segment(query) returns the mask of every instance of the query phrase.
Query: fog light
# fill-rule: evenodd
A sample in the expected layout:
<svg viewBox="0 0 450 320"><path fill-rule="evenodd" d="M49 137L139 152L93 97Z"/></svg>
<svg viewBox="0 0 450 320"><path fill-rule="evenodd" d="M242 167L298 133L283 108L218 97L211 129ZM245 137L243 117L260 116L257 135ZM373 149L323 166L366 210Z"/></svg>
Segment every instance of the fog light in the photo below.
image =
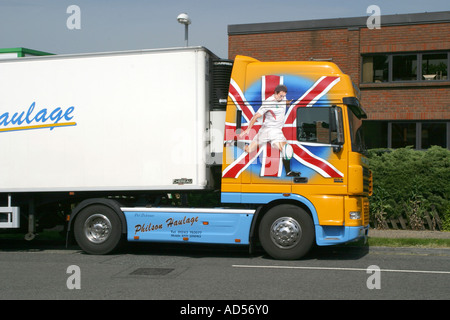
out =
<svg viewBox="0 0 450 320"><path fill-rule="evenodd" d="M354 219L354 220L362 218L361 217L361 212L359 211L353 211L351 212L350 213L350 219Z"/></svg>

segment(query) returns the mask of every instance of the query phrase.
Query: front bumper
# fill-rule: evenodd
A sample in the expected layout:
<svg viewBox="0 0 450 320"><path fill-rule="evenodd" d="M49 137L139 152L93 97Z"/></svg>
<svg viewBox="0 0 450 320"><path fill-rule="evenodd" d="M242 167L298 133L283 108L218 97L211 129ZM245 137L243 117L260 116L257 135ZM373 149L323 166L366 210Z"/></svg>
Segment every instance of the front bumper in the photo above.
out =
<svg viewBox="0 0 450 320"><path fill-rule="evenodd" d="M322 246L333 245L356 241L363 239L366 241L368 235L369 225L365 226L349 227L351 226L325 226L315 225L316 241L317 245Z"/></svg>

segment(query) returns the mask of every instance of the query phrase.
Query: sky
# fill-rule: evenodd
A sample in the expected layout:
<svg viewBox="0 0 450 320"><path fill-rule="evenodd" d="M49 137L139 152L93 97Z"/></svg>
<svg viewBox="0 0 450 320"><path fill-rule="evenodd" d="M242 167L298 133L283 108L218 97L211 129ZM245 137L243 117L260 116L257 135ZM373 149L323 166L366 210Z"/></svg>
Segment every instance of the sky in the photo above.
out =
<svg viewBox="0 0 450 320"><path fill-rule="evenodd" d="M0 48L11 48L20 47L60 54L101 52L178 47L184 46L184 25L179 24L176 19L180 13L187 13L193 21L189 27L189 46L204 46L222 58L228 58L228 25L239 24L273 22L370 16L366 9L371 5L377 5L381 11L381 27L383 15L444 11L450 11L450 2L446 0L358 0L327 0L315 1L293 0L161 0L4 0L0 0ZM78 6L79 12L68 10L71 5Z"/></svg>

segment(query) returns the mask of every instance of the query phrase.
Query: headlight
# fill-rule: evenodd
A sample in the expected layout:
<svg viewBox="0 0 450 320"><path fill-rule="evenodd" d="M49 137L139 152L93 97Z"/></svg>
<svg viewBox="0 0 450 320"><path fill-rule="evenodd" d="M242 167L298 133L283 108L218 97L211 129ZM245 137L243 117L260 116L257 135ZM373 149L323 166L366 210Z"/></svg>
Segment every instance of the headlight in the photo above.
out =
<svg viewBox="0 0 450 320"><path fill-rule="evenodd" d="M359 211L352 211L348 214L350 215L350 219L356 220L361 218L361 212Z"/></svg>

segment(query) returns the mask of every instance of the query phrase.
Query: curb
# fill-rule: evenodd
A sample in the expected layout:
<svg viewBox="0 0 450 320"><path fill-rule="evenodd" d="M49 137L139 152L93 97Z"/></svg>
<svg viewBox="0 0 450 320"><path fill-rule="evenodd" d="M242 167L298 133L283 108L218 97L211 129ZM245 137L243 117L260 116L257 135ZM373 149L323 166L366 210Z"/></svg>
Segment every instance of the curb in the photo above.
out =
<svg viewBox="0 0 450 320"><path fill-rule="evenodd" d="M409 238L432 239L450 239L450 232L442 231L435 231L425 230L421 231L405 230L387 230L369 229L368 236L375 238Z"/></svg>

